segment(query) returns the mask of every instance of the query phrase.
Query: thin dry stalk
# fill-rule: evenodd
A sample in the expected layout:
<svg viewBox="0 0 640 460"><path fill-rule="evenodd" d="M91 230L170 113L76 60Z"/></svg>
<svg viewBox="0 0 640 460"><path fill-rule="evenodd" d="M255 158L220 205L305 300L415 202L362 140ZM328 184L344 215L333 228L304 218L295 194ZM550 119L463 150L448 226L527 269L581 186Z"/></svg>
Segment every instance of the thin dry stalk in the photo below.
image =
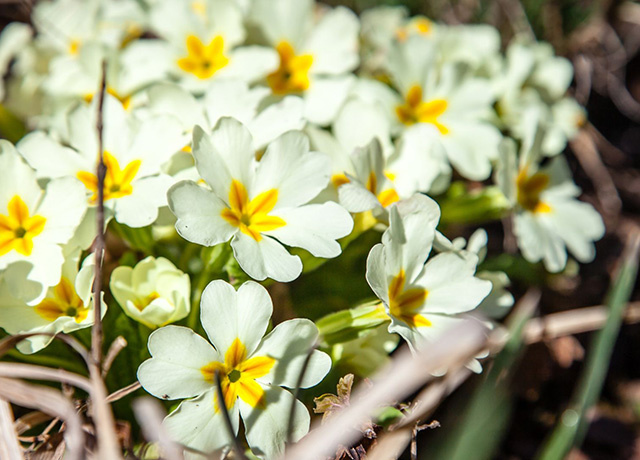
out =
<svg viewBox="0 0 640 460"><path fill-rule="evenodd" d="M70 384L87 392L91 392L92 386L90 381L86 378L74 373L61 369L53 369L42 366L31 365L29 364L4 362L0 364L0 377L21 378L39 380L44 380L53 381Z"/></svg>
<svg viewBox="0 0 640 460"><path fill-rule="evenodd" d="M144 436L147 441L158 443L164 459L171 460L183 460L182 450L179 445L173 442L166 432L162 424L165 414L164 410L160 404L152 398L148 397L137 398L133 403L133 408L135 416L141 427Z"/></svg>
<svg viewBox="0 0 640 460"><path fill-rule="evenodd" d="M316 342L308 351L304 362L297 380L296 385L293 392L293 397L290 409L289 414L287 429L286 443L289 444L292 442L292 438L294 423L296 404L297 406L297 400L304 376L305 375L313 353L316 349L318 345Z"/></svg>
<svg viewBox="0 0 640 460"><path fill-rule="evenodd" d="M234 430L223 393L221 379L219 370L215 370L216 394L219 408L224 420L228 435L233 442L232 446L237 456L242 460L248 460L240 443L234 431Z"/></svg>
<svg viewBox="0 0 640 460"><path fill-rule="evenodd" d="M486 329L479 321L467 320L447 333L439 340L430 345L428 350L413 354L406 348L373 379L373 386L365 388L361 386L356 391L350 406L333 417L332 421L313 430L299 442L291 447L286 454L286 459L304 460L320 459L334 454L339 445L352 445L362 434L353 427L360 426L366 420L372 416L379 407L390 404L406 396L419 388L432 378L431 373L443 368L451 369L461 365L476 354L486 342Z"/></svg>
<svg viewBox="0 0 640 460"><path fill-rule="evenodd" d="M29 384L18 380L0 377L0 398L4 399L21 406L40 410L60 418L65 421L66 459L77 460L83 458L84 438L81 419L72 403L59 392L50 388Z"/></svg>
<svg viewBox="0 0 640 460"><path fill-rule="evenodd" d="M128 344L126 340L123 336L119 336L112 342L102 365L102 377L105 378L109 371L115 359L118 355Z"/></svg>
<svg viewBox="0 0 640 460"><path fill-rule="evenodd" d="M50 415L40 411L33 411L17 419L14 423L14 427L17 434L20 435L34 427L38 425L48 421L54 418Z"/></svg>
<svg viewBox="0 0 640 460"><path fill-rule="evenodd" d="M121 389L116 391L108 396L106 400L109 404L119 400L128 395L138 390L141 386L140 382L135 382Z"/></svg>
<svg viewBox="0 0 640 460"><path fill-rule="evenodd" d="M102 63L102 79L99 93L97 121L98 149L97 184L98 199L97 208L97 236L94 244L95 264L94 287L94 324L92 325L91 364L89 368L92 387L91 400L98 445L98 458L108 460L117 460L121 458L121 452L115 430L115 421L110 407L106 401L107 394L101 372L102 344L103 337L101 316L102 280L102 268L105 245L104 228L104 182L106 171L106 167L103 160L103 110L106 87L106 61Z"/></svg>
<svg viewBox="0 0 640 460"><path fill-rule="evenodd" d="M18 441L16 432L14 427L13 414L10 405L7 401L0 399L0 458L10 460L23 460L22 449Z"/></svg>

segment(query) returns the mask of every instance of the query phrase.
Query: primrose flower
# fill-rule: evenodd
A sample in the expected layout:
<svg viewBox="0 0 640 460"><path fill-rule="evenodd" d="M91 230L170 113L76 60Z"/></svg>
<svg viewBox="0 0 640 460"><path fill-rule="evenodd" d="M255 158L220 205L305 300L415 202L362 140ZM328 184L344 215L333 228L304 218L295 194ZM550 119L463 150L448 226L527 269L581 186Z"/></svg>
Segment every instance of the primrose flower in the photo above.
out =
<svg viewBox="0 0 640 460"><path fill-rule="evenodd" d="M166 63L169 72L180 81L181 85L195 93L202 93L211 81L219 79L235 79L248 82L254 82L264 77L277 67L277 54L269 48L258 46L239 46L245 39L242 10L235 0L210 0L187 2L177 2L173 0L160 0L151 7L151 24L153 29L165 42L165 50L157 55L157 59Z"/></svg>
<svg viewBox="0 0 640 460"><path fill-rule="evenodd" d="M31 271L26 275L27 279L42 284L43 289L58 283L64 260L62 246L70 240L85 214L87 208L82 185L76 178L62 178L50 181L43 190L38 183L36 174L21 158L13 145L7 141L0 140L0 169L2 176L0 183L0 271L17 262L28 262L32 267Z"/></svg>
<svg viewBox="0 0 640 460"><path fill-rule="evenodd" d="M150 256L138 263L135 267L119 266L111 273L110 289L114 297L128 316L152 329L177 321L187 316L190 310L190 281L189 276L178 269L168 260L161 257L156 259Z"/></svg>
<svg viewBox="0 0 640 460"><path fill-rule="evenodd" d="M191 181L181 181L168 191L169 206L178 219L176 225L177 232L189 241L210 247L230 240L234 255L242 269L254 279L262 280L268 277L278 281L290 281L298 277L302 269L300 258L289 254L282 244L303 248L315 256L329 258L338 256L342 251L336 239L348 235L354 224L348 212L336 203L306 204L320 193L329 181L330 167L329 157L309 150L309 141L303 133L296 131L287 132L268 145L260 161L256 161L251 135L241 123L231 118L222 118L209 137L199 126L194 129L193 151L198 171L209 189Z"/></svg>
<svg viewBox="0 0 640 460"><path fill-rule="evenodd" d="M276 50L280 59L279 67L265 78L274 96L300 95L305 103L305 119L322 126L330 123L345 100L350 87L354 80L353 75L349 74L358 66L358 20L354 13L343 7L337 7L326 12L316 21L314 13L314 2L310 0L255 0L252 6L250 20L260 29L266 42Z"/></svg>
<svg viewBox="0 0 640 460"><path fill-rule="evenodd" d="M371 249L367 261L366 280L382 302L391 320L388 331L398 333L413 347L419 348L425 340L432 340L461 320L455 315L475 309L491 290L491 283L474 277L478 258L473 253L459 254L448 252L438 254L424 264L431 251L440 212L436 202L423 195L416 195L391 207L389 228L383 234L382 241Z"/></svg>
<svg viewBox="0 0 640 460"><path fill-rule="evenodd" d="M151 117L141 122L133 118L123 107L121 103L110 95L105 95L104 118L103 155L106 171L104 186L104 203L108 218L114 215L117 222L133 227L141 227L151 224L156 220L159 208L166 205L166 191L174 181L169 176L161 173L161 166L186 143L180 124L174 117L164 116ZM45 134L37 131L26 136L19 144L18 149L35 169L38 178L76 177L84 184L86 191L86 202L94 208L98 193L96 171L98 147L98 139L95 127L96 113L95 103L90 106L80 106L69 115L69 147L62 145ZM95 236L95 230L88 232Z"/></svg>
<svg viewBox="0 0 640 460"><path fill-rule="evenodd" d="M138 378L144 389L156 397L170 400L192 398L185 401L165 419L164 424L175 440L189 447L208 453L230 444L221 411L221 404L225 405L237 433L240 416L243 420L247 442L255 454L272 458L283 452L290 409L294 402L293 395L281 387L291 388L295 387L307 353L317 339L318 331L312 321L305 319L292 319L280 324L264 337L272 312L272 302L265 288L252 281L245 282L237 291L223 280L211 281L203 293L201 304L201 321L210 343L187 327L167 326L154 331L149 338L149 348L152 358L144 362L138 370ZM331 360L325 353L314 350L300 387L307 388L318 384L330 370ZM308 431L310 418L307 410L301 402L296 401L293 440L299 439ZM224 401L219 401L216 394L215 372L219 372Z"/></svg>
<svg viewBox="0 0 640 460"><path fill-rule="evenodd" d="M560 272L566 265L568 248L578 261L585 263L593 260L595 253L594 242L604 235L605 229L602 219L596 210L589 204L577 200L581 190L573 183L566 160L561 156L553 157L547 165L540 166L544 133L541 124L537 124L534 132L530 131L522 146L519 162L516 158L516 149L513 141L505 141L501 147L501 158L500 167L496 174L496 180L514 207L514 232L525 259L531 262L543 261L546 269L552 272Z"/></svg>
<svg viewBox="0 0 640 460"><path fill-rule="evenodd" d="M67 256L61 270L62 274L56 285L46 289L42 300L33 302L27 297L16 295L16 284L23 285L29 283L27 276L28 266L20 263L13 265L6 271L0 274L0 303L2 307L2 315L0 315L0 326L10 334L31 333L40 332L54 334L61 332L66 333L91 326L94 320L92 287L94 276L94 255L87 256L79 270L80 250L73 250ZM53 340L53 336L37 335L20 342L16 347L23 353L34 353L45 347ZM22 292L29 292L30 286L20 286ZM107 306L102 302L103 315Z"/></svg>
<svg viewBox="0 0 640 460"><path fill-rule="evenodd" d="M487 121L493 113L492 105L495 97L490 84L485 80L474 77L461 66L449 62L438 66L436 44L419 36L411 36L405 41L396 43L389 59L388 68L394 86L399 93L379 82L369 81L359 87L360 94L385 105L387 115L391 123L392 134L399 135L403 132L425 124L435 127L449 161L464 177L474 180L483 180L489 177L491 170L491 162L497 158L497 148L501 138L499 130Z"/></svg>

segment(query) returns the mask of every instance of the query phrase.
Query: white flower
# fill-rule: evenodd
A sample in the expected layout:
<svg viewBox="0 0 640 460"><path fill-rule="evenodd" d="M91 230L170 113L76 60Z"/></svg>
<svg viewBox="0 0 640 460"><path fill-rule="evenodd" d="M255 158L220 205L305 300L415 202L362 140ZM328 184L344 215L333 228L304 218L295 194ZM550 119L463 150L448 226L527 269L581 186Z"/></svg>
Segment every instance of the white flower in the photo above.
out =
<svg viewBox="0 0 640 460"><path fill-rule="evenodd" d="M359 25L358 20L354 13L343 7L338 7L325 12L317 21L314 15L314 2L310 0L255 0L252 6L250 20L259 27L267 43L276 50L280 58L280 64L277 70L267 76L266 80L274 95L279 96L294 94L300 95L305 103L305 119L324 126L332 121L343 102L354 79L350 73L358 66L357 39Z"/></svg>
<svg viewBox="0 0 640 460"><path fill-rule="evenodd" d="M23 284L28 283L24 271L29 269L24 265L16 264L0 275L0 303L2 307L2 315L0 315L0 326L10 334L29 333L44 333L55 334L60 332L67 333L91 326L94 319L94 305L91 291L94 277L94 261L93 254L87 257L78 271L80 251L74 250L67 256L61 271L62 275L56 285L48 288L42 300L36 302L16 294L16 283ZM37 335L20 342L17 347L22 353L34 353L45 347L53 340L53 336ZM30 291L27 285L25 289L19 289L23 292ZM106 305L102 303L103 315L106 310Z"/></svg>
<svg viewBox="0 0 640 460"><path fill-rule="evenodd" d="M518 167L514 142L505 141L501 147L501 160L496 180L515 208L514 231L520 248L525 258L531 262L543 261L548 271L557 272L565 268L567 257L567 247L580 262L590 262L595 257L595 248L593 242L604 236L605 228L599 213L590 205L577 200L581 190L572 182L571 173L563 156L554 157L547 165L540 167L542 155L541 147L545 132L534 116L533 125L523 143Z"/></svg>
<svg viewBox="0 0 640 460"><path fill-rule="evenodd" d="M210 283L203 293L201 307L201 320L211 344L188 328L169 326L154 331L149 338L149 348L152 358L141 365L138 371L138 378L145 389L156 397L167 399L194 398L185 401L165 419L164 425L175 440L206 453L230 444L220 409L220 402L216 396L215 371L219 372L225 405L237 433L240 416L243 420L247 442L254 452L267 458L273 458L283 451L290 408L294 400L292 394L280 387L294 388L296 384L308 351L317 339L318 331L315 325L307 319L294 319L279 324L264 338L272 312L272 303L266 289L254 282L246 282L236 291L228 283L218 280ZM316 350L312 353L301 387L308 388L320 382L330 369L331 359L324 353ZM300 439L309 429L309 414L303 404L296 400L293 440Z"/></svg>
<svg viewBox="0 0 640 460"><path fill-rule="evenodd" d="M211 246L231 240L234 255L243 270L252 278L262 280L269 277L279 281L292 281L302 272L301 258L289 254L282 244L306 249L317 257L333 258L341 253L340 245L335 241L351 232L353 222L347 211L336 203L308 204L328 183L330 170L329 158L322 154L310 152L308 140L302 132L292 131L284 134L268 145L265 153L260 161L256 161L251 135L243 125L231 118L222 118L209 137L199 126L194 129L193 151L198 171L210 189L202 187L191 181L182 181L172 187L168 194L169 206L178 219L176 229L186 240L207 246Z"/></svg>
<svg viewBox="0 0 640 460"><path fill-rule="evenodd" d="M267 47L253 46L239 46L245 39L242 10L234 0L210 0L187 2L168 0L162 0L155 3L151 10L151 23L154 30L165 41L165 50L157 54L156 59L166 63L170 73L179 80L184 87L196 93L202 93L211 81L219 79L235 79L248 82L253 82L263 78L277 67L277 53Z"/></svg>
<svg viewBox="0 0 640 460"><path fill-rule="evenodd" d="M104 203L107 213L114 215L116 220L131 227L141 227L153 223L157 217L159 207L167 205L166 192L173 182L170 177L160 172L161 165L186 143L180 124L174 117L165 116L151 117L140 123L125 111L121 102L106 94L104 107L103 156L107 169L104 186ZM97 202L97 183L96 170L98 150L98 139L95 125L96 115L95 104L79 107L69 115L69 148L60 144L41 132L35 132L25 137L19 144L19 150L36 170L38 178L55 178L71 176L79 179L86 187L86 201L93 207Z"/></svg>
<svg viewBox="0 0 640 460"><path fill-rule="evenodd" d="M474 277L478 257L469 253L465 255L447 252L436 255L425 264L431 250L440 213L437 203L423 195L417 195L390 208L390 225L383 235L382 242L371 249L367 261L367 282L382 301L391 320L389 331L397 333L414 347L420 347L425 340L432 340L461 319L454 315L475 309L491 290L491 283Z"/></svg>
<svg viewBox="0 0 640 460"><path fill-rule="evenodd" d="M87 207L82 185L76 178L62 178L50 181L44 190L38 184L36 174L21 158L13 145L3 139L0 143L0 171L2 175L0 182L0 271L13 263L23 261L32 265L32 270L27 274L27 279L41 283L43 288L55 285L60 278L61 268L64 261L62 246L68 242L85 214Z"/></svg>
<svg viewBox="0 0 640 460"><path fill-rule="evenodd" d="M366 80L359 84L357 90L360 96L370 100L376 100L386 108L385 112L391 124L392 134L399 135L403 132L425 124L435 127L450 163L465 177L474 180L483 180L489 177L491 170L491 161L497 158L497 147L501 138L499 130L488 122L493 110L492 105L495 98L490 84L485 80L474 77L461 66L451 63L437 64L437 44L420 36L411 36L405 41L395 44L388 63L389 72L396 91L379 82Z"/></svg>
<svg viewBox="0 0 640 460"><path fill-rule="evenodd" d="M156 258L150 256L137 263L135 267L119 266L111 273L110 290L114 297L128 316L152 329L177 321L187 316L190 310L190 281L189 276L178 269L168 260L162 257Z"/></svg>

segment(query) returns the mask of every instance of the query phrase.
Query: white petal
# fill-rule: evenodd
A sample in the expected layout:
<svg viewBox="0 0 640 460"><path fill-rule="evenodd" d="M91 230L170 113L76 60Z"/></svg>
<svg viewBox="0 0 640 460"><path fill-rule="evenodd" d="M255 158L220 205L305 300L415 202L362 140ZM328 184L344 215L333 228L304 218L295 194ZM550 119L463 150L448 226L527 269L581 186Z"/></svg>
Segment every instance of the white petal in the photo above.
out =
<svg viewBox="0 0 640 460"><path fill-rule="evenodd" d="M178 399L200 395L211 388L214 383L206 381L201 370L202 367L215 361L224 360L206 340L188 328L170 325L156 330L149 337L148 347L152 358L143 362L140 366L137 373L138 379L146 391L159 398L166 399Z"/></svg>
<svg viewBox="0 0 640 460"><path fill-rule="evenodd" d="M267 144L286 132L292 130L301 130L304 126L306 122L303 117L304 105L303 100L296 96L287 96L281 101L268 107L261 112L248 124L254 140L254 145L257 151L264 148Z"/></svg>
<svg viewBox="0 0 640 460"><path fill-rule="evenodd" d="M383 244L376 244L370 251L367 260L366 279L370 287L383 302L388 305L389 301L388 294L388 280L386 268L386 258L385 249Z"/></svg>
<svg viewBox="0 0 640 460"><path fill-rule="evenodd" d="M329 258L338 256L341 252L340 244L336 240L349 234L353 227L353 220L348 212L339 205L333 202L327 202L322 204L315 204L281 210L272 214L280 217L286 222L285 226L264 233L274 237L286 245L305 249L315 256Z"/></svg>
<svg viewBox="0 0 640 460"><path fill-rule="evenodd" d="M303 52L313 55L313 63L310 71L315 74L322 74L337 75L352 71L358 64L358 39L359 23L355 14L349 9L342 7L336 7L325 14L316 26L308 40L303 46Z"/></svg>
<svg viewBox="0 0 640 460"><path fill-rule="evenodd" d="M37 212L47 219L41 238L52 243L67 243L80 223L87 209L87 204L84 186L76 179L72 177L62 177L64 178L54 179L48 183L46 192L42 202L37 208Z"/></svg>
<svg viewBox="0 0 640 460"><path fill-rule="evenodd" d="M278 55L274 49L260 46L242 46L233 50L230 54L228 65L219 71L220 78L231 79L236 79L252 83L261 79L278 68L279 60Z"/></svg>
<svg viewBox="0 0 640 460"><path fill-rule="evenodd" d="M114 200L111 205L115 208L115 218L119 223L123 223L133 228L143 227L151 224L157 219L159 207L167 205L166 197L167 192L174 180L169 176L162 174L162 175L147 177L133 183L133 192L129 195Z"/></svg>
<svg viewBox="0 0 640 460"><path fill-rule="evenodd" d="M221 211L227 207L214 193L190 181L182 181L172 187L167 194L169 206L177 218L176 229L181 236L189 241L207 246L211 246L228 241L237 229L224 220L221 216Z"/></svg>
<svg viewBox="0 0 640 460"><path fill-rule="evenodd" d="M346 99L349 91L354 82L353 76L349 75L337 77L320 77L312 79L309 89L304 93L305 109L305 118L311 122L324 126L332 122L335 118L340 108Z"/></svg>
<svg viewBox="0 0 640 460"><path fill-rule="evenodd" d="M205 95L204 102L206 111L210 126L214 126L221 117L231 117L245 124L249 123L256 115L260 101L270 93L268 89L259 87L250 89L248 84L244 81L232 80L222 80L212 82ZM251 130L255 137L255 133Z"/></svg>
<svg viewBox="0 0 640 460"><path fill-rule="evenodd" d="M249 281L243 284L237 291L229 284L221 280L211 281L202 294L201 309L201 320L208 337L221 354L225 353L237 337L247 349L247 356L250 356L261 340L267 328L272 312L272 302L265 288L255 282Z"/></svg>
<svg viewBox="0 0 640 460"><path fill-rule="evenodd" d="M341 205L350 212L357 213L372 210L382 206L375 195L368 190L361 184L357 182L351 182L341 185L338 189L339 200Z"/></svg>
<svg viewBox="0 0 640 460"><path fill-rule="evenodd" d="M22 139L16 146L19 151L36 171L38 178L54 178L66 176L74 176L78 171L83 170L91 169L95 166L93 162L87 163L85 159L72 149L63 146L58 143L41 131L37 131L29 134Z"/></svg>
<svg viewBox="0 0 640 460"><path fill-rule="evenodd" d="M167 161L173 154L181 149L189 140L182 134L183 128L176 117L160 115L154 116L142 122L138 128L126 155L127 162L137 159L141 160L141 167L138 173L138 177L160 173L160 166Z"/></svg>
<svg viewBox="0 0 640 460"><path fill-rule="evenodd" d="M292 436L292 440L297 441L308 432L310 420L308 410L300 401L294 400L293 395L287 391L276 387L262 386L265 391L266 405L265 409L256 409L239 399L240 412L246 428L246 437L249 445L256 454L260 454L270 459L277 458L284 450L287 434L288 420L292 404L295 403L295 415Z"/></svg>
<svg viewBox="0 0 640 460"><path fill-rule="evenodd" d="M177 409L167 416L163 423L171 438L180 443L202 452L209 453L232 444L221 411L215 412L215 387L193 399L184 401L179 405ZM235 434L237 434L239 422L239 414L238 405L234 405L229 411L230 417Z"/></svg>
<svg viewBox="0 0 640 460"><path fill-rule="evenodd" d="M307 319L299 318L285 321L268 334L255 352L253 356L268 356L275 359L276 363L269 373L257 380L261 382L291 388L295 388L307 354L318 338L318 330L314 323ZM306 388L316 385L324 378L331 368L331 359L326 353L315 350L312 354L301 384L301 388Z"/></svg>
<svg viewBox="0 0 640 460"><path fill-rule="evenodd" d="M299 257L289 254L283 246L272 238L268 236L264 236L259 242L241 232L237 232L231 243L235 257L241 267L248 275L257 280L263 280L268 277L281 282L288 282L293 280L299 276L302 270L302 263Z"/></svg>
<svg viewBox="0 0 640 460"><path fill-rule="evenodd" d="M267 150L258 165L255 182L252 187L251 195L255 196L260 193L274 188L278 190L278 200L275 208L298 206L306 203L316 196L328 184L330 176L330 161L328 156L315 152L309 152L309 140L301 131L291 131L284 134L268 145Z"/></svg>

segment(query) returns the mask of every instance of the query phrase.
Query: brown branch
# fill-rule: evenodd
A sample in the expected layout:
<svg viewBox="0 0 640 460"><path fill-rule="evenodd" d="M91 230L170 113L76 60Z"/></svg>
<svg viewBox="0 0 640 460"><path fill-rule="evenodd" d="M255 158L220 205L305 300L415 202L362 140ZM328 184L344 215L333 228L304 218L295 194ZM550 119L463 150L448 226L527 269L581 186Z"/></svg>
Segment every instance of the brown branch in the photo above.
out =
<svg viewBox="0 0 640 460"><path fill-rule="evenodd" d="M103 156L103 117L104 101L106 90L106 61L103 61L101 86L99 94L97 120L96 125L98 142L97 190L98 194L97 213L97 236L94 244L95 264L94 287L94 322L92 326L91 363L89 370L92 387L91 396L92 409L98 443L97 457L108 460L116 460L121 458L121 453L115 430L115 421L110 408L106 400L107 394L102 375L101 367L103 334L102 329L102 269L105 246L104 223L104 182L106 171Z"/></svg>
<svg viewBox="0 0 640 460"><path fill-rule="evenodd" d="M106 377L115 359L118 355L128 344L125 338L121 336L119 336L112 342L102 365L102 378Z"/></svg>
<svg viewBox="0 0 640 460"><path fill-rule="evenodd" d="M137 381L133 383L110 394L106 399L107 402L110 403L117 401L138 390L141 386L140 382Z"/></svg>

